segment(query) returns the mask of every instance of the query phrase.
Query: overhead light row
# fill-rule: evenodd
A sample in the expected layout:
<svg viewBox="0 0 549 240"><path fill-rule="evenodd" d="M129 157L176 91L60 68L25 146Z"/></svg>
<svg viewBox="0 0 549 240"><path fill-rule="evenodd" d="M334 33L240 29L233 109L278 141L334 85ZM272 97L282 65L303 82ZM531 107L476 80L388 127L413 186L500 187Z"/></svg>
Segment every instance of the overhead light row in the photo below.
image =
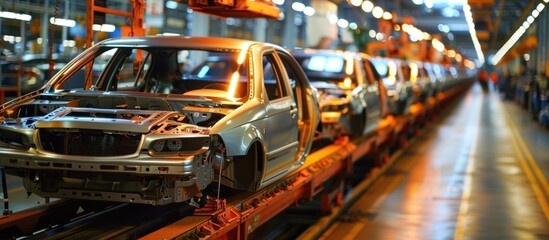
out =
<svg viewBox="0 0 549 240"><path fill-rule="evenodd" d="M18 43L22 41L22 37L18 36L6 35L3 36L3 41L8 42L13 44L14 42Z"/></svg>
<svg viewBox="0 0 549 240"><path fill-rule="evenodd" d="M467 67L474 68L475 64L471 61L463 58L461 54L455 52L455 50L446 50L444 44L437 39L433 39L429 33L425 32L410 24L403 24L401 29L410 35L410 40L413 41L432 40L433 45L436 50L455 59L459 62L463 61ZM371 13L373 17L380 19L391 20L393 17L392 13L386 11L381 7L376 5L369 0L347 0L352 6L359 7L366 13ZM357 29L358 25L345 19L333 15L329 17L329 22L336 25L341 28L349 28L353 30ZM301 12L308 16L314 15L315 9L309 6L305 6L303 3L297 2L292 3L292 8L294 11ZM369 36L380 41L385 41L388 37L382 33L378 33L374 30L369 30ZM282 5L286 2L283 0L272 0L277 5ZM425 3L432 2L430 1L425 1Z"/></svg>
<svg viewBox="0 0 549 240"><path fill-rule="evenodd" d="M430 34L421 30L418 28L412 25L408 24L402 24L402 30L410 35L410 40L414 42L418 41L427 40L431 40L432 38Z"/></svg>
<svg viewBox="0 0 549 240"><path fill-rule="evenodd" d="M360 7L365 13L371 13L375 18L380 19L382 18L386 20L390 20L393 18L392 13L388 12L384 10L380 6L376 6L375 4L368 0L348 0L349 4L356 7Z"/></svg>
<svg viewBox="0 0 549 240"><path fill-rule="evenodd" d="M299 2L295 2L293 3L292 4L292 9L295 11L299 12L303 12L304 15L310 16L314 15L315 11L315 10L313 7L304 5L303 3ZM282 1L282 5L283 3L285 1Z"/></svg>
<svg viewBox="0 0 549 240"><path fill-rule="evenodd" d="M51 17L49 20L51 24L60 26L69 27L73 27L76 25L76 21L74 20L61 18L57 18Z"/></svg>
<svg viewBox="0 0 549 240"><path fill-rule="evenodd" d="M32 18L32 16L28 14L21 14L12 12L4 11L0 11L0 18L14 19L17 20L26 21L30 21Z"/></svg>
<svg viewBox="0 0 549 240"><path fill-rule="evenodd" d="M493 64L496 65L510 49L521 37L531 25L532 24L533 24L535 20L544 9L545 8L545 4L544 4L549 2L549 0L544 0L544 2L544 3L540 3L538 4L534 10L532 10L531 14L523 23L513 34L505 44L499 50L494 56L492 60Z"/></svg>
<svg viewBox="0 0 549 240"><path fill-rule="evenodd" d="M92 27L93 31L108 32L113 32L117 29L116 28L114 25L110 24L93 24Z"/></svg>
<svg viewBox="0 0 549 240"><path fill-rule="evenodd" d="M440 40L432 38L432 37L429 33L425 32L411 24L402 24L402 26L398 25L398 30L395 25L395 30L399 31L399 29L409 34L410 40L414 42L419 41L427 40L427 41L431 40L434 48L443 54L455 59L459 62L463 61L466 66L472 69L476 66L472 61L463 58L463 56L453 50L447 50L444 44ZM375 18L382 18L386 20L390 20L393 18L392 13L384 11L381 7L377 6L368 0L347 0L350 5L357 7L361 7L362 10L367 13L371 13ZM383 41L389 38L382 33L378 33L374 30L369 30L369 36L379 41ZM413 2L419 5L424 3L428 8L432 8L433 2L429 0L419 0ZM445 31L446 29L448 33L450 29L446 26Z"/></svg>
<svg viewBox="0 0 549 240"><path fill-rule="evenodd" d="M433 1L431 0L412 0L413 3L417 5L420 5L425 4L426 7L430 9L433 7Z"/></svg>
<svg viewBox="0 0 549 240"><path fill-rule="evenodd" d="M481 46L476 34L475 25L473 21L473 17L472 15L471 8L467 1L463 1L463 9L465 17L469 27L469 30L471 37L480 65L484 64L485 60L484 54L483 54Z"/></svg>

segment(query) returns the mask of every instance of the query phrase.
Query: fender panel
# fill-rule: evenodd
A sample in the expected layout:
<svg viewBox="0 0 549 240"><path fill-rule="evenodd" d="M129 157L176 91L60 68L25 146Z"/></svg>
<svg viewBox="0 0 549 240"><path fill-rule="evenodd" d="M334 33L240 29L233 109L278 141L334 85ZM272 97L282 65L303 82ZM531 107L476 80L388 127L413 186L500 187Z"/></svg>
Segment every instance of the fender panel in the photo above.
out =
<svg viewBox="0 0 549 240"><path fill-rule="evenodd" d="M263 147L265 145L265 137L263 133L255 126L251 124L246 124L239 127L228 130L219 134L226 146L227 150L227 156L239 156L246 155L251 144L255 141L259 141Z"/></svg>

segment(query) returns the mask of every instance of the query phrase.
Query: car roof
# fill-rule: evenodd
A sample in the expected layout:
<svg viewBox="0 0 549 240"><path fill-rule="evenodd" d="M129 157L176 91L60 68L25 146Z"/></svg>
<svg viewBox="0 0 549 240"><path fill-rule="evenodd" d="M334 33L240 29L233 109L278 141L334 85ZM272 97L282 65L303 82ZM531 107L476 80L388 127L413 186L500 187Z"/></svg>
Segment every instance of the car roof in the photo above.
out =
<svg viewBox="0 0 549 240"><path fill-rule="evenodd" d="M369 54L359 52L347 51L340 50L326 49L315 49L308 48L304 49L295 49L291 50L291 53L296 56L322 55L329 56L331 55L336 56L348 56L355 57L362 56L366 58L370 58Z"/></svg>
<svg viewBox="0 0 549 240"><path fill-rule="evenodd" d="M208 49L247 49L249 45L258 44L258 42L248 40L227 38L209 37L172 36L150 36L146 37L128 37L109 39L99 43L102 46L116 47L121 46L132 46L155 47L171 47L176 48L183 47L187 48Z"/></svg>

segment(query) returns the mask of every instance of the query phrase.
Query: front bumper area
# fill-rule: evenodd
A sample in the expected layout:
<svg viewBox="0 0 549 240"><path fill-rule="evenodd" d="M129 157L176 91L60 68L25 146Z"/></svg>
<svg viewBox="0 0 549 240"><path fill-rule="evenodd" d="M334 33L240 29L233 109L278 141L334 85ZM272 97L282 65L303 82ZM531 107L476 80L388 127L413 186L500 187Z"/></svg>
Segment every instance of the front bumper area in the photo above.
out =
<svg viewBox="0 0 549 240"><path fill-rule="evenodd" d="M212 157L209 150L204 151L197 155L186 156L152 157L145 152L134 158L72 157L34 154L33 150L25 151L16 151L9 149L0 148L0 153L3 157L0 162L4 166L6 173L22 177L26 190L42 197L78 199L123 202L159 205L187 201L211 183L213 178L213 166Z"/></svg>

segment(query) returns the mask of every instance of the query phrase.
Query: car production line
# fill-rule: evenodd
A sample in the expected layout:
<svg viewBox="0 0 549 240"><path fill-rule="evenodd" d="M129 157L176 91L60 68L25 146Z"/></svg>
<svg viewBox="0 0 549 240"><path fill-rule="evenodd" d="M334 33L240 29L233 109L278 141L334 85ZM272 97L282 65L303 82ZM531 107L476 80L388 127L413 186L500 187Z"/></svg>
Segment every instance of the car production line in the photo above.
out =
<svg viewBox="0 0 549 240"><path fill-rule="evenodd" d="M542 149L549 144L549 133L529 119L528 115L516 103L503 101L494 93L484 95L475 85L457 104L441 114L440 118L422 130L421 134L412 140L411 144L393 157L398 157L394 163L364 195L320 236L324 239L358 239L367 236L373 239L454 239L472 238L525 239L549 236L549 210L548 205L549 193L547 183L549 160ZM29 198L17 179L8 175L8 185L10 189L10 209L16 211L41 204L45 200L32 194ZM530 163L537 160L536 167Z"/></svg>
<svg viewBox="0 0 549 240"><path fill-rule="evenodd" d="M545 176L549 176L549 157L545 150L549 143L549 133L531 120L523 109L514 102L502 101L496 93L485 94L475 85L446 117L441 118L425 129L423 133L404 150L393 166L323 233L320 239L361 239L366 236L371 239L543 239L549 237L549 186Z"/></svg>

